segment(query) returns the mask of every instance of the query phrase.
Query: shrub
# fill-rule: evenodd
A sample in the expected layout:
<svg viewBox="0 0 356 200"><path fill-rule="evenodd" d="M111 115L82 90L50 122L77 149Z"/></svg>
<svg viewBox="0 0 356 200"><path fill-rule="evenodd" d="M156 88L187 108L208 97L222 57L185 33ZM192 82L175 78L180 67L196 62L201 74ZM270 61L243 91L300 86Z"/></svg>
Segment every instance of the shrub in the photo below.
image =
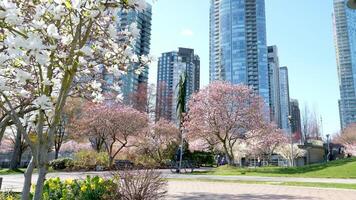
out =
<svg viewBox="0 0 356 200"><path fill-rule="evenodd" d="M92 178L88 176L85 180L73 180L69 179L62 181L58 178L49 179L45 182L43 192L43 200L99 200L112 199L111 194L116 190L117 186L113 180L106 180L97 176Z"/></svg>
<svg viewBox="0 0 356 200"><path fill-rule="evenodd" d="M20 200L21 198L19 193L11 192L12 191L8 191L4 192L0 192L0 200Z"/></svg>
<svg viewBox="0 0 356 200"><path fill-rule="evenodd" d="M54 160L49 163L50 167L52 167L52 169L57 170L61 170L69 168L72 168L73 166L73 160L69 158L62 158Z"/></svg>
<svg viewBox="0 0 356 200"><path fill-rule="evenodd" d="M195 163L195 164L199 166L206 165L213 166L215 162L214 158L214 154L210 152L196 151L189 155L189 160L190 160Z"/></svg>
<svg viewBox="0 0 356 200"><path fill-rule="evenodd" d="M157 200L164 199L166 195L167 191L167 181L161 178L161 173L153 170L139 170L135 171L123 171L114 173L114 179L119 180L118 187L116 191L116 199L125 200L153 200L151 199Z"/></svg>
<svg viewBox="0 0 356 200"><path fill-rule="evenodd" d="M105 152L101 152L99 153L95 151L91 150L84 150L80 151L74 155L74 167L77 169L91 170L95 169L95 167L99 165L105 167L103 168L108 168L109 166L109 157L107 153Z"/></svg>

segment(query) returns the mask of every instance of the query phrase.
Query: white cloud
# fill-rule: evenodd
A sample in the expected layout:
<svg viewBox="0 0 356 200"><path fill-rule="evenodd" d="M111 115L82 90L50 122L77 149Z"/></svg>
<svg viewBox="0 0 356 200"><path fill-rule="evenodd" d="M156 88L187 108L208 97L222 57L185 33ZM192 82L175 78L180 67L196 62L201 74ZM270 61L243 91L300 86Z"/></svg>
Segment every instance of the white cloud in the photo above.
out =
<svg viewBox="0 0 356 200"><path fill-rule="evenodd" d="M192 37L194 34L192 30L187 28L183 29L182 29L180 34L185 37Z"/></svg>

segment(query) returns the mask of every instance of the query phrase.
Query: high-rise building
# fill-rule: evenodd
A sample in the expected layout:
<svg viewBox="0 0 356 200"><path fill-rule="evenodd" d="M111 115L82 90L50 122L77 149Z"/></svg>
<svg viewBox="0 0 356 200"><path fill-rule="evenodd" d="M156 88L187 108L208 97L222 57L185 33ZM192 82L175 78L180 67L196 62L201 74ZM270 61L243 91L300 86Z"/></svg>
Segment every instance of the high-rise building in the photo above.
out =
<svg viewBox="0 0 356 200"><path fill-rule="evenodd" d="M176 110L177 104L178 84L181 76L186 73L186 98L187 96L186 103L187 103L191 95L199 90L200 80L199 78L200 74L200 60L199 56L194 54L194 50L186 48L179 48L178 51L167 52L162 54L158 61L157 85L156 104L156 120L163 118L177 123L177 114Z"/></svg>
<svg viewBox="0 0 356 200"><path fill-rule="evenodd" d="M271 121L273 121L279 127L281 127L281 117L280 106L281 108L280 101L280 93L279 72L279 63L278 50L277 46L268 46L268 57L269 87L269 93L270 101L269 99L270 115Z"/></svg>
<svg viewBox="0 0 356 200"><path fill-rule="evenodd" d="M224 80L234 84L244 84L251 87L262 96L267 106L269 106L269 89L266 36L265 0L211 0L210 15L210 82L217 80Z"/></svg>
<svg viewBox="0 0 356 200"><path fill-rule="evenodd" d="M288 68L286 67L281 67L279 70L280 90L280 102L281 122L281 127L285 132L289 133L290 131L289 117L290 115L290 104L289 87L288 72Z"/></svg>
<svg viewBox="0 0 356 200"><path fill-rule="evenodd" d="M334 33L334 37L336 52L336 57L340 92L339 109L341 125L342 128L346 128L349 124L356 122L356 52L356 6L352 5L355 4L353 0L334 0L334 11L333 15Z"/></svg>
<svg viewBox="0 0 356 200"><path fill-rule="evenodd" d="M290 114L291 118L290 122L291 128L291 132L293 133L295 142L300 142L300 144L303 140L301 126L301 116L300 111L299 104L298 100L294 99L291 99L290 104Z"/></svg>
<svg viewBox="0 0 356 200"><path fill-rule="evenodd" d="M150 52L151 30L152 12L152 7L148 2L146 8L146 9L142 11L122 11L118 13L119 19L118 29L123 30L127 29L132 23L136 23L137 27L139 31L139 34L135 41L133 48L134 53L139 56L144 55L148 55ZM130 103L135 100L131 98L133 94L137 90L140 85L144 85L147 86L148 82L148 66L146 66L144 70L139 74L135 73L139 65L130 65L128 68L127 74L122 76L122 85L123 83L122 90L123 94L125 103Z"/></svg>

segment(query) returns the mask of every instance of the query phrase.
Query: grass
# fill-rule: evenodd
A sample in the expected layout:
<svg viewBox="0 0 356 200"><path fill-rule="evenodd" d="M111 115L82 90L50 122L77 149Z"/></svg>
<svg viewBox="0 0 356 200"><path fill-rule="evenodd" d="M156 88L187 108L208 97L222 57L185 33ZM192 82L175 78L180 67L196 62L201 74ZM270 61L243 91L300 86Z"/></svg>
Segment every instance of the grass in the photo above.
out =
<svg viewBox="0 0 356 200"><path fill-rule="evenodd" d="M345 189L349 189L356 190L356 184L351 184L331 183L321 183L301 182L276 182L256 181L250 181L230 180L226 180L206 179L166 179L169 181L175 181L204 182L216 182L246 184L264 184L268 185L287 186L307 187L318 188L324 188Z"/></svg>
<svg viewBox="0 0 356 200"><path fill-rule="evenodd" d="M18 169L14 170L11 170L6 168L4 169L0 169L0 175L5 175L16 174L20 174L25 172L25 169L23 168Z"/></svg>
<svg viewBox="0 0 356 200"><path fill-rule="evenodd" d="M346 159L334 161L322 164L316 164L307 166L299 167L272 167L250 168L242 168L229 166L225 166L219 167L211 171L203 172L195 172L194 174L219 175L236 175L259 176L282 177L296 177L319 178L356 178L356 158L349 158L351 159Z"/></svg>
<svg viewBox="0 0 356 200"><path fill-rule="evenodd" d="M7 168L3 168L5 169L0 169L0 175L6 175L19 174L23 174L25 172L26 168L20 168L15 170L11 170ZM48 172L57 172L54 170L50 167L48 170ZM36 173L39 171L36 169L34 169L34 173Z"/></svg>

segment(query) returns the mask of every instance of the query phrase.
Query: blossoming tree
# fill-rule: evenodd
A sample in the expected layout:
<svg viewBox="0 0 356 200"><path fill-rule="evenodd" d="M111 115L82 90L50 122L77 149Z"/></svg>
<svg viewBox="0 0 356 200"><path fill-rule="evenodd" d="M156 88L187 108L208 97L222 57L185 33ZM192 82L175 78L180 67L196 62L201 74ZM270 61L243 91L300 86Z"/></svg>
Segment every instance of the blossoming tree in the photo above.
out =
<svg viewBox="0 0 356 200"><path fill-rule="evenodd" d="M82 136L93 137L101 139L105 150L108 154L110 159L110 165L112 165L115 157L125 148L136 146L138 138L144 134L145 130L148 126L148 119L147 115L127 106L120 105L93 104L95 105L88 106L80 117L81 118L77 123L82 125L77 127Z"/></svg>
<svg viewBox="0 0 356 200"><path fill-rule="evenodd" d="M356 124L352 124L342 131L342 133L335 138L335 142L341 143L345 148L345 153L350 155L352 156L356 156Z"/></svg>
<svg viewBox="0 0 356 200"><path fill-rule="evenodd" d="M273 153L276 153L277 148L282 145L286 144L288 141L288 139L284 132L278 128L275 124L271 123L266 123L263 127L256 136L252 138L247 141L248 145L248 153L253 156L266 156L268 162L269 161L270 161Z"/></svg>
<svg viewBox="0 0 356 200"><path fill-rule="evenodd" d="M223 82L215 82L193 95L189 103L189 111L185 126L188 132L186 136L192 140L201 138L211 145L221 146L228 159L229 164L234 164L234 146L238 144L238 140L244 140L254 136L262 126L265 120L263 116L264 105L261 99L253 90L246 86L240 85L233 85Z"/></svg>
<svg viewBox="0 0 356 200"><path fill-rule="evenodd" d="M155 163L163 164L164 159L165 159L164 155L165 151L170 144L179 142L179 138L180 132L176 125L173 123L163 119L162 119L153 124L152 124L144 136L141 141L142 143L139 148L140 150L145 152L149 156L157 162Z"/></svg>
<svg viewBox="0 0 356 200"><path fill-rule="evenodd" d="M10 120L23 135L31 150L33 157L26 171L22 199L29 199L32 172L35 165L38 169L39 174L33 199L41 199L42 192L48 164L48 153L53 147L55 129L60 121L60 117L68 95L80 94L98 101L103 101L101 87L102 83L94 78L106 71L118 76L125 72L131 62L148 63L147 57L138 57L133 54L132 47L135 37L138 33L136 25L129 25L126 30L118 31L115 25L119 21L117 13L121 10L126 10L130 9L143 10L146 4L144 0L9 0L1 0L0 5L0 43L0 108L5 114L4 121L0 122L1 132ZM23 114L31 115L33 131L27 135L23 123ZM120 93L119 85L113 85L112 89Z"/></svg>

